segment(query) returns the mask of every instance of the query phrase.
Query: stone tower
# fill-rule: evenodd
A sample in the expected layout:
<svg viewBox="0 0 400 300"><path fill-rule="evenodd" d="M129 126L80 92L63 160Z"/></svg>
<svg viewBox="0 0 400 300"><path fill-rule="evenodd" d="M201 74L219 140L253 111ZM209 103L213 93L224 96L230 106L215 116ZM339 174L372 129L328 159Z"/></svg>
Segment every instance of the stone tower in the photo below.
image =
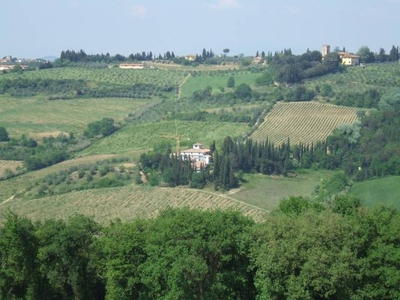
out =
<svg viewBox="0 0 400 300"><path fill-rule="evenodd" d="M322 48L322 57L325 57L329 52L330 54L330 45L323 45Z"/></svg>

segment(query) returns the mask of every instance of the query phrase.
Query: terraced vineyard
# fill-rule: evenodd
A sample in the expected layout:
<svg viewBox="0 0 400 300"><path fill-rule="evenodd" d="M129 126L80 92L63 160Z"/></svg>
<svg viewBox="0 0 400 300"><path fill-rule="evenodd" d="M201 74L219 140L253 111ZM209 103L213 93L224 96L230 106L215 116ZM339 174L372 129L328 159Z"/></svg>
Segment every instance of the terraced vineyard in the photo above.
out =
<svg viewBox="0 0 400 300"><path fill-rule="evenodd" d="M352 123L357 120L356 108L337 106L329 104L324 104L313 102L293 102L289 103L279 103L275 105L273 109L269 112L264 121L253 134L251 138L257 141L265 141L267 138L276 144L280 144L290 138L291 144L306 143L310 143L325 140L332 132L336 128L343 123Z"/></svg>
<svg viewBox="0 0 400 300"><path fill-rule="evenodd" d="M111 220L118 218L124 221L128 221L138 217L144 218L157 216L159 212L168 207L188 207L194 209L208 210L219 209L229 209L238 210L258 221L263 220L267 211L234 199L224 195L199 190L180 188L155 188L132 185L125 187L82 191L61 195L26 201L12 198L8 201L0 205L0 224L3 220L4 212L10 209L20 215L36 220L42 220L50 217L55 218L65 218L77 213L94 216L95 220L102 223L106 223Z"/></svg>

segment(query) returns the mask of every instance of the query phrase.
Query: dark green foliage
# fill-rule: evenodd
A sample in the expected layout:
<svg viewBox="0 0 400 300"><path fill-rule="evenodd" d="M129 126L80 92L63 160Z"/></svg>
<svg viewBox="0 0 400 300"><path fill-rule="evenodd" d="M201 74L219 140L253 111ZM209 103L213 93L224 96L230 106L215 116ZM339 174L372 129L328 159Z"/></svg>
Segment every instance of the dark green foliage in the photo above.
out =
<svg viewBox="0 0 400 300"><path fill-rule="evenodd" d="M235 85L235 80L233 76L230 76L228 79L227 83L227 87L229 88L233 88Z"/></svg>
<svg viewBox="0 0 400 300"><path fill-rule="evenodd" d="M247 239L252 222L236 212L200 212L187 209L169 210L162 213L160 217L148 227L145 245L146 259L140 267L143 282L147 288L142 298L153 299L253 299L255 295L251 272L249 270L249 261L246 255L250 239Z"/></svg>
<svg viewBox="0 0 400 300"><path fill-rule="evenodd" d="M87 137L93 137L98 135L102 135L103 137L108 136L117 130L117 128L114 123L114 120L111 118L103 118L102 120L94 122L88 124L87 128L83 134Z"/></svg>
<svg viewBox="0 0 400 300"><path fill-rule="evenodd" d="M360 199L354 196L348 195L350 196L346 196L340 195L342 196L335 196L335 197L333 201L332 208L333 212L338 213L344 215L350 215L355 214L357 209L361 206L361 202Z"/></svg>
<svg viewBox="0 0 400 300"><path fill-rule="evenodd" d="M301 197L284 200L277 211L270 214L263 223L257 224L235 211L199 211L187 209L168 209L155 218L122 223L117 220L102 228L90 218L77 215L66 220L48 220L43 223L34 223L9 212L0 230L0 299L227 299L398 299L400 294L400 212L396 209L383 206L372 209L361 207L357 199L345 196L336 198L332 206L325 208Z"/></svg>
<svg viewBox="0 0 400 300"><path fill-rule="evenodd" d="M35 234L34 227L30 220L19 217L12 213L7 213L6 220L0 229L0 299L36 299L40 298L39 294L40 276L38 272L37 251L38 253L38 240Z"/></svg>
<svg viewBox="0 0 400 300"><path fill-rule="evenodd" d="M269 71L265 71L260 77L256 78L256 83L255 81L256 86L266 86L270 85L274 83L273 74Z"/></svg>
<svg viewBox="0 0 400 300"><path fill-rule="evenodd" d="M400 88L393 88L384 94L383 94L378 104L379 109L383 111L384 110L392 110L398 112L400 112Z"/></svg>
<svg viewBox="0 0 400 300"><path fill-rule="evenodd" d="M288 90L288 91L284 96L284 100L287 101L294 101L292 102L299 101L310 101L314 98L315 94L314 91L306 89L303 85L300 85L295 88Z"/></svg>
<svg viewBox="0 0 400 300"><path fill-rule="evenodd" d="M378 108L378 103L380 99L380 95L378 91L374 89L371 89L364 92L341 92L337 93L335 99L334 97L333 103L339 105L355 107L366 108ZM329 92L328 96L332 96L334 92ZM322 95L325 95L323 91L321 90Z"/></svg>
<svg viewBox="0 0 400 300"><path fill-rule="evenodd" d="M331 73L334 73L341 70L341 59L337 53L329 53L322 61L321 57L321 53L317 51L309 52L298 56L292 55L291 51L286 51L279 54L277 53L273 56L269 56L268 59L276 81L291 84L300 83L303 79L320 76Z"/></svg>
<svg viewBox="0 0 400 300"><path fill-rule="evenodd" d="M9 141L10 140L8 134L7 130L4 127L0 126L0 142L7 141Z"/></svg>
<svg viewBox="0 0 400 300"><path fill-rule="evenodd" d="M278 211L288 216L291 216L296 217L303 213L312 209L316 211L320 211L324 210L324 208L321 204L316 202L316 203L311 202L309 199L302 197L289 197L289 198L281 200L279 204Z"/></svg>
<svg viewBox="0 0 400 300"><path fill-rule="evenodd" d="M49 293L53 292L55 297L59 298L92 299L96 293L96 275L90 265L91 253L91 249L95 236L99 233L100 227L90 218L78 215L70 218L68 222L48 220L44 224L39 226L37 230L37 235L40 242L37 257L40 264L40 271L51 286Z"/></svg>
<svg viewBox="0 0 400 300"><path fill-rule="evenodd" d="M252 95L252 91L251 88L248 84L244 83L243 83L236 87L236 88L234 93L235 97L246 101L249 102Z"/></svg>
<svg viewBox="0 0 400 300"><path fill-rule="evenodd" d="M359 278L362 262L357 258L364 250L363 238L357 238L360 234L359 228L353 220L345 219L329 211L317 212L310 210L294 218L283 214L278 214L271 218L256 231L257 240L250 253L256 268L255 283L259 299L351 299L360 283Z"/></svg>

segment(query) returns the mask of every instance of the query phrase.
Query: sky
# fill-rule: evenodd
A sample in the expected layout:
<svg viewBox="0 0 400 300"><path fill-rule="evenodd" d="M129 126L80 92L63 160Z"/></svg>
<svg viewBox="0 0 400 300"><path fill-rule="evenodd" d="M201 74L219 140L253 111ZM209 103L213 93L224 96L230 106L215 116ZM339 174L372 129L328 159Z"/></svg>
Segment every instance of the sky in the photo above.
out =
<svg viewBox="0 0 400 300"><path fill-rule="evenodd" d="M322 44L330 44L332 49L336 46L355 53L362 46L369 46L372 51L377 52L383 47L388 53L393 45L400 46L397 20L400 13L400 0L274 0L140 0L8 0L1 3L0 30L0 57L10 55L20 58L38 58L51 55L59 56L62 50L84 50L87 54L104 53L128 55L135 52L150 51L157 55L171 50L177 55L183 55L201 53L203 48L212 49L214 53L220 54L225 47L230 49L229 55L255 55L256 51L278 51L290 47L295 54L301 54L308 49L321 51Z"/></svg>

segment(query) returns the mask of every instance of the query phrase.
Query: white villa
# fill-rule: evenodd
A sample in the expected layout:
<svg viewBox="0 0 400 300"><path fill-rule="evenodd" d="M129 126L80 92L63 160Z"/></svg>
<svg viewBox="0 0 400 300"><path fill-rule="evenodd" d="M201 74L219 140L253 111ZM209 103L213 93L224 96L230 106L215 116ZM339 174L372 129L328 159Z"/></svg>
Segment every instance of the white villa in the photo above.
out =
<svg viewBox="0 0 400 300"><path fill-rule="evenodd" d="M192 161L193 164L196 169L199 169L211 163L212 160L211 151L210 149L205 149L201 143L195 143L191 149L184 150L180 152L180 157L181 155L182 160L188 160Z"/></svg>
<svg viewBox="0 0 400 300"><path fill-rule="evenodd" d="M143 63L123 63L119 65L119 68L122 69L144 69L145 67Z"/></svg>

